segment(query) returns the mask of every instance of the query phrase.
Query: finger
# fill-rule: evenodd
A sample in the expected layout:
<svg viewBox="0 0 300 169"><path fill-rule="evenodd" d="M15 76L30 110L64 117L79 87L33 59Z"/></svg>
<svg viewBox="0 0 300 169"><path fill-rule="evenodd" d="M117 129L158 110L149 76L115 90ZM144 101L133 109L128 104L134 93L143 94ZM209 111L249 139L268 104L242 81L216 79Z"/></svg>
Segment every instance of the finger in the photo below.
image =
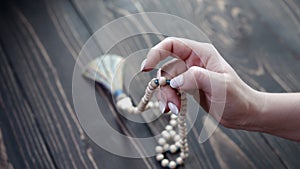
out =
<svg viewBox="0 0 300 169"><path fill-rule="evenodd" d="M170 37L165 39L154 47L148 52L147 59L143 63L141 67L141 71L148 71L153 69L158 63L166 58L166 57L170 56L181 59L181 60L185 61L186 65L189 67L193 66L197 66L204 67L208 69L212 68L211 70L215 69L219 70L221 66L217 66L220 65L227 64L217 51L211 44L203 43L198 42L186 39Z"/></svg>
<svg viewBox="0 0 300 169"><path fill-rule="evenodd" d="M164 112L168 112L170 109L174 114L178 114L180 106L180 97L177 90L175 90L168 85L164 85L166 86L160 86L159 95L157 95L158 100L162 101L160 102L165 104L163 109L161 108ZM181 60L173 60L162 66L162 67L158 72L157 78L164 77L168 79L171 79L181 73L187 70L185 63Z"/></svg>
<svg viewBox="0 0 300 169"><path fill-rule="evenodd" d="M146 61L145 61L143 66L142 64L142 71L148 71L153 69L159 62L163 60L169 56L177 57L182 59L183 60L184 60L191 54L192 50L192 49L180 41L179 40L178 38L168 37L159 43L155 46L148 52Z"/></svg>
<svg viewBox="0 0 300 169"><path fill-rule="evenodd" d="M168 62L161 66L163 67L159 68L162 69L158 72L158 76L162 76L166 75L169 78L173 78L178 75L186 71L187 71L188 67L186 65L184 61L176 59L172 59L172 60Z"/></svg>
<svg viewBox="0 0 300 169"><path fill-rule="evenodd" d="M174 78L170 80L170 86L173 88L179 88L184 91L199 90L203 91L210 96L211 96L211 99L216 101L222 99L223 102L224 97L224 93L226 85L225 80L225 75L220 73L214 72L200 67L194 66L190 68L185 72Z"/></svg>

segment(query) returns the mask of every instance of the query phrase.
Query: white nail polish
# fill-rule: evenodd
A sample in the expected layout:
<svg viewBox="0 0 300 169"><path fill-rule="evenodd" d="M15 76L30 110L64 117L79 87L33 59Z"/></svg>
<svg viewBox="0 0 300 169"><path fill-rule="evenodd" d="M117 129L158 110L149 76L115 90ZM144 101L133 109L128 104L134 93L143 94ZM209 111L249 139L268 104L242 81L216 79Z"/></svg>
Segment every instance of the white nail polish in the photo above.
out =
<svg viewBox="0 0 300 169"><path fill-rule="evenodd" d="M173 88L177 88L183 85L183 75L180 75L174 78L170 81L170 86Z"/></svg>
<svg viewBox="0 0 300 169"><path fill-rule="evenodd" d="M163 102L159 101L159 105L161 113L164 113L165 111L165 104Z"/></svg>
<svg viewBox="0 0 300 169"><path fill-rule="evenodd" d="M169 109L173 112L171 113L173 113L177 115L178 115L179 111L176 105L170 102L168 104Z"/></svg>
<svg viewBox="0 0 300 169"><path fill-rule="evenodd" d="M141 64L140 71L144 71L143 70L147 61L147 59L143 60Z"/></svg>

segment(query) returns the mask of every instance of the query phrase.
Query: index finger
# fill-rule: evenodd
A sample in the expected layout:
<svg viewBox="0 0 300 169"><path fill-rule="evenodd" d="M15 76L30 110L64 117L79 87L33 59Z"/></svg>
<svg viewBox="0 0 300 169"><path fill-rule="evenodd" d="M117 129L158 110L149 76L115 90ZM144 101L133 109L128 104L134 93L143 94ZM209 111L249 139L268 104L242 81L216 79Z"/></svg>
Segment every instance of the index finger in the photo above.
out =
<svg viewBox="0 0 300 169"><path fill-rule="evenodd" d="M206 67L212 59L216 61L218 61L214 59L219 56L214 57L210 57L214 55L213 52L215 51L212 49L212 45L206 43L202 43L186 39L180 38L168 37L161 42L155 46L148 52L146 61L145 61L143 66L141 70L144 71L149 71L153 69L159 62L165 59L169 56L171 56L182 60L185 61L187 66L189 67L193 66L197 66Z"/></svg>

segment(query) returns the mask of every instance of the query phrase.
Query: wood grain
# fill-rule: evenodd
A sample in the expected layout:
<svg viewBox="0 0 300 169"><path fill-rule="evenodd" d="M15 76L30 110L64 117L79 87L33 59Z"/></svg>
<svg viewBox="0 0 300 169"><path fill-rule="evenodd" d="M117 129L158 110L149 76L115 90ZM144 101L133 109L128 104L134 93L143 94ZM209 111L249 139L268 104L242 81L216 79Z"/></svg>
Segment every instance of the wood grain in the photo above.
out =
<svg viewBox="0 0 300 169"><path fill-rule="evenodd" d="M172 14L186 19L204 31L227 61L236 69L241 78L253 87L261 91L278 92L286 92L299 91L300 87L299 64L300 49L299 34L300 3L293 0L256 0L252 1L216 0L169 1L127 0L99 1L91 0L81 1L75 0L65 1L61 0L47 1L16 1L2 2L0 24L0 78L1 84L0 111L0 168L125 168L160 168L159 164L152 158L133 159L121 157L110 153L97 146L83 131L77 119L72 104L72 75L75 62L82 47L88 38L101 27L117 18L139 12L162 12ZM212 137L205 143L199 144L199 129L203 127L204 110L200 109L196 122L188 136L188 140L190 144L190 157L183 168L299 168L300 162L298 158L300 151L300 144L265 134L251 132L230 130L220 126ZM161 118L153 122L141 125L130 121L117 112L112 102L110 93L96 83L95 89L98 93L96 97L101 109L106 111L105 117L113 128L123 134L133 137L145 137L158 134L166 122L167 118ZM131 37L115 45L110 51L123 56L127 56L139 50L150 48L161 40L163 36L150 34ZM151 75L140 75L134 80L144 85L130 86L137 91L131 95L137 103ZM124 25L124 29L135 29L141 31L146 28L156 29L148 18L144 18L142 25L135 19ZM138 142L133 142L134 147L143 155L148 148ZM133 73L137 71L142 58L133 64L127 71ZM143 114L139 120L147 120L153 116ZM184 29L175 29L171 31L184 34ZM101 44L97 44L98 51L103 53ZM208 124L214 126L213 121Z"/></svg>

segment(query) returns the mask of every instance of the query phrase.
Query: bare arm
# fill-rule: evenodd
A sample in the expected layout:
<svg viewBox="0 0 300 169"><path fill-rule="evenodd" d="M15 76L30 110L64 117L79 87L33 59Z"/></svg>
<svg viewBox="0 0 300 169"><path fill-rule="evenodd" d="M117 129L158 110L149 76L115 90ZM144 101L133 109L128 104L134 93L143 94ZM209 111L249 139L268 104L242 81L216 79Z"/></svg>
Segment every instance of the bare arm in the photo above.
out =
<svg viewBox="0 0 300 169"><path fill-rule="evenodd" d="M256 116L253 117L253 121L255 121L254 126L245 126L245 128L243 129L264 132L285 138L291 139L293 140L300 141L300 93L259 93L261 105L258 104Z"/></svg>
<svg viewBox="0 0 300 169"><path fill-rule="evenodd" d="M162 112L165 112L171 109L174 112L178 112L181 103L176 93L178 89L190 92L202 107L224 126L229 128L242 129L252 131L256 131L268 133L288 139L300 141L300 93L289 93L275 94L260 92L255 90L250 87L243 81L239 77L233 69L223 58L211 44L203 43L181 38L167 38L158 44L150 50L145 61L141 67L142 72L151 70L162 60L169 56L176 58L175 60L162 67L161 75L171 79L170 86L161 87L158 97L159 98ZM225 104L223 112L216 111L220 102Z"/></svg>

